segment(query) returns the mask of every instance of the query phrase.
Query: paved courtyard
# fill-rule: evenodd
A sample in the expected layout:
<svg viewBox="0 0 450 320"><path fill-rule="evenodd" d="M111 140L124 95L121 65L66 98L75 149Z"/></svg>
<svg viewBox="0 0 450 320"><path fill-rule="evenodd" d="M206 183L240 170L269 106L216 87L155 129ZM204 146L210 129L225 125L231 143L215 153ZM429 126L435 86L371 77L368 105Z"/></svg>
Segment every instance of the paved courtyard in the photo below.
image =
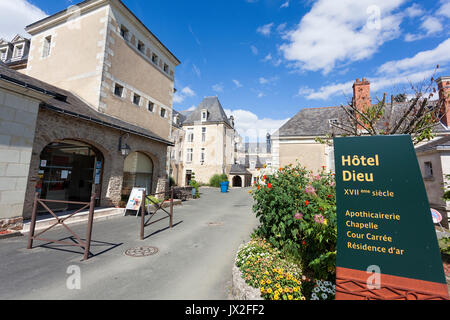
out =
<svg viewBox="0 0 450 320"><path fill-rule="evenodd" d="M239 245L249 240L251 233L259 223L251 209L253 202L246 189L232 189L228 194L222 194L216 189L205 188L201 190L203 198L186 202L174 208L174 229L168 229L168 218L146 228L144 241L139 241L140 219L133 216L117 217L94 222L91 251L95 256L85 262L81 262L83 255L81 249L36 241L33 250L26 250L27 236L0 240L0 300L9 299L102 299L207 300L230 299L232 265ZM151 246L159 248L158 254L146 257L131 257L124 255L125 251L139 246ZM66 281L73 279L70 266L80 270L81 288L69 290ZM63 239L71 236L63 227L45 234L46 238ZM73 225L73 230L80 234L85 234L86 224ZM164 217L164 213L158 213L157 218Z"/></svg>

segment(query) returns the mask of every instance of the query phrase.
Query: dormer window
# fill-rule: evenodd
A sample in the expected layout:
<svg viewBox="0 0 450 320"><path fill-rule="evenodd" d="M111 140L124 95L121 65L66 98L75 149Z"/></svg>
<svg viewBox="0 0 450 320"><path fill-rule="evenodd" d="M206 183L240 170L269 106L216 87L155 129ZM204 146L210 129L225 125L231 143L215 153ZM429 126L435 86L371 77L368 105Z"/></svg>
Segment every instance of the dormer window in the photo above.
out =
<svg viewBox="0 0 450 320"><path fill-rule="evenodd" d="M202 110L201 115L201 121L207 121L208 114L207 110Z"/></svg>
<svg viewBox="0 0 450 320"><path fill-rule="evenodd" d="M21 45L16 45L14 53L14 57L17 58L21 58L23 55L23 50L24 52L23 47L24 49L23 44Z"/></svg>
<svg viewBox="0 0 450 320"><path fill-rule="evenodd" d="M7 49L2 49L0 52L0 58L2 61L6 61L7 55Z"/></svg>

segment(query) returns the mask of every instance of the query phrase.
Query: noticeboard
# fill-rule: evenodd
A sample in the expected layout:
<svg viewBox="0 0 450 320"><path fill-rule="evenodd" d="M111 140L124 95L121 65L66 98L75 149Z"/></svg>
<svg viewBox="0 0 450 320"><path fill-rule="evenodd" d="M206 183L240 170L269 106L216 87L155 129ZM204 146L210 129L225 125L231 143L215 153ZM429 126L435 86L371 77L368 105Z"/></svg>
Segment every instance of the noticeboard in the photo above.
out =
<svg viewBox="0 0 450 320"><path fill-rule="evenodd" d="M135 188L137 187L133 188L131 193L127 204L126 209L127 210L139 211L142 202L143 196L143 192L146 191L146 188Z"/></svg>
<svg viewBox="0 0 450 320"><path fill-rule="evenodd" d="M442 261L425 188L413 145L409 135L334 138L337 203L337 226L338 230L336 299L447 299L448 295Z"/></svg>

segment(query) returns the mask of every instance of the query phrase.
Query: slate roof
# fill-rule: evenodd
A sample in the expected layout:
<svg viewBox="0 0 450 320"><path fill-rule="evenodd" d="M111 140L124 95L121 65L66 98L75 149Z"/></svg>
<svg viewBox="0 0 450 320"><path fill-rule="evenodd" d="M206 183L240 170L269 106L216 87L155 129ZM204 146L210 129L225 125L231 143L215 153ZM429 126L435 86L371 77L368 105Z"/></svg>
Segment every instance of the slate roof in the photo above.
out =
<svg viewBox="0 0 450 320"><path fill-rule="evenodd" d="M247 170L245 166L240 164L233 164L230 169L230 174L233 175L251 175L251 173Z"/></svg>
<svg viewBox="0 0 450 320"><path fill-rule="evenodd" d="M183 123L186 119L186 116L181 112L179 112L175 110L173 110L173 118L176 118L174 117L178 116L179 119L177 120L180 122L176 123L175 124L175 120L173 119L173 125L179 128L181 128Z"/></svg>
<svg viewBox="0 0 450 320"><path fill-rule="evenodd" d="M419 153L435 150L444 149L450 150L450 135L448 135L443 137L425 144L416 148L416 152Z"/></svg>
<svg viewBox="0 0 450 320"><path fill-rule="evenodd" d="M293 136L324 136L334 130L334 133L338 135L343 133L343 131L332 127L329 121L334 120L342 121L345 123L347 116L341 105L337 107L305 108L301 110L275 133L274 136L286 137ZM391 108L391 103L386 103L386 118L388 113L392 113L391 124L398 120L402 113L402 111L409 107L409 102L405 102L401 103L394 103ZM437 133L441 133L450 132L442 123L437 123L433 130ZM378 128L380 131L387 121L380 120L378 123ZM434 105L438 101L429 101L429 105Z"/></svg>
<svg viewBox="0 0 450 320"><path fill-rule="evenodd" d="M219 97L205 97L198 107L188 115L186 120L183 123L183 125L190 125L201 122L201 116L202 110L208 110L208 116L207 121L201 123L218 123L223 122L227 124L231 127L232 126L218 98Z"/></svg>
<svg viewBox="0 0 450 320"><path fill-rule="evenodd" d="M49 110L95 123L99 125L106 126L129 133L145 137L149 139L173 146L173 142L167 140L148 130L99 112L94 109L75 95L69 91L64 90L34 78L30 77L1 65L0 66L0 80L8 81L27 88L44 93L52 97L47 103L41 104L41 108Z"/></svg>

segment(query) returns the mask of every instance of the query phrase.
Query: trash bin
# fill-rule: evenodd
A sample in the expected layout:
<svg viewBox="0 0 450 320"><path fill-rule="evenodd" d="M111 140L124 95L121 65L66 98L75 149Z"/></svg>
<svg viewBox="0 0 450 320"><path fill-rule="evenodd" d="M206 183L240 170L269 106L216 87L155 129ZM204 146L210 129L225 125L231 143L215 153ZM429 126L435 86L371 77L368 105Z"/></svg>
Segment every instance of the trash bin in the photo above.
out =
<svg viewBox="0 0 450 320"><path fill-rule="evenodd" d="M223 193L227 193L228 191L229 186L229 182L221 182L220 184L221 188L221 192Z"/></svg>

